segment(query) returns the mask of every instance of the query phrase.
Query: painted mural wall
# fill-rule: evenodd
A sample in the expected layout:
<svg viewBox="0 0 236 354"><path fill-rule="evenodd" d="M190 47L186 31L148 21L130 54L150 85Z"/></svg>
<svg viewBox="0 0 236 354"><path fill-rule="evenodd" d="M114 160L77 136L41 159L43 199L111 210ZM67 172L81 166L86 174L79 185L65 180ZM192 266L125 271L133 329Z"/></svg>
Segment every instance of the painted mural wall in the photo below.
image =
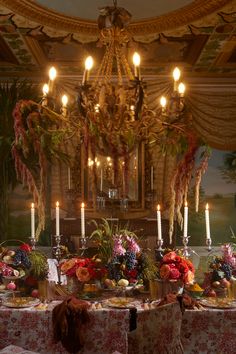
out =
<svg viewBox="0 0 236 354"><path fill-rule="evenodd" d="M210 226L212 242L212 245L218 245L225 242L236 242L236 237L234 240L233 236L236 235L236 152L232 152L213 150L209 163L208 169L202 179L200 194L200 199L199 212L195 213L195 204L193 190L190 194L189 201L189 231L188 233L190 237L189 242L189 246L204 246L206 241L205 214L205 206L208 202L210 213ZM177 243L181 245L181 233L179 230ZM227 165L224 160L229 160Z"/></svg>

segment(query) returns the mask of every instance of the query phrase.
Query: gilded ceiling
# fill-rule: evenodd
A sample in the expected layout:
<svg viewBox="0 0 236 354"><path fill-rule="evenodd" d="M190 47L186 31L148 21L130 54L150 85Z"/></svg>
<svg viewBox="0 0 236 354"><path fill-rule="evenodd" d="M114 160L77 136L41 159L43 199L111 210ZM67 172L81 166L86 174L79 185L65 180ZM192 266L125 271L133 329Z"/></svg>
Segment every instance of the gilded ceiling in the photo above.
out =
<svg viewBox="0 0 236 354"><path fill-rule="evenodd" d="M191 77L227 77L231 78L236 76L236 0L198 0L194 1L184 0L167 0L163 1L151 0L142 1L138 0L119 0L118 6L126 8L133 16L128 29L131 37L126 54L131 56L134 50L138 50L142 57L142 71L146 76L161 75L166 75L173 66L177 64L184 69L185 75ZM0 71L1 77L26 76L41 78L42 72L46 72L48 67L53 64L57 66L61 76L80 76L83 70L84 58L90 53L99 64L103 49L98 46L98 32L97 25L95 20L99 13L98 8L112 5L112 0L77 0L57 1L39 0L35 1L23 0L0 0Z"/></svg>

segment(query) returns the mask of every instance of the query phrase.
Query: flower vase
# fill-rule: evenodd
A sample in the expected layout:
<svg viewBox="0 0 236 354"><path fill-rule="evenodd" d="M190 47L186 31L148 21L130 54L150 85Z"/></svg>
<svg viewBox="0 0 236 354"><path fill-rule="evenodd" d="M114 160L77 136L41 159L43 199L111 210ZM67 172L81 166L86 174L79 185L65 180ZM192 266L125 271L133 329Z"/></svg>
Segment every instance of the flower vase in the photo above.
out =
<svg viewBox="0 0 236 354"><path fill-rule="evenodd" d="M78 280L76 276L68 276L66 277L67 279L67 289L69 293L73 294L77 294L79 292L83 290L83 283Z"/></svg>
<svg viewBox="0 0 236 354"><path fill-rule="evenodd" d="M174 293L181 294L183 291L183 282L179 280L165 280L155 279L149 281L149 284L151 299L160 299L164 297L168 294L170 293Z"/></svg>
<svg viewBox="0 0 236 354"><path fill-rule="evenodd" d="M47 300L48 290L48 280L39 280L38 282L38 286L39 298L42 302L43 301Z"/></svg>

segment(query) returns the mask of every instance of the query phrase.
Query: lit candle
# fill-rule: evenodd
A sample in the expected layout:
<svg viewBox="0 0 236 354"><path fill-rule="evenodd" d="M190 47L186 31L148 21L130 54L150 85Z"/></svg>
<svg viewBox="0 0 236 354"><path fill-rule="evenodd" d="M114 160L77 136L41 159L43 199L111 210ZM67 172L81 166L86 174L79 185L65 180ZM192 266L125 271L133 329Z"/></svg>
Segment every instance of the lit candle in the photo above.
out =
<svg viewBox="0 0 236 354"><path fill-rule="evenodd" d="M101 167L100 176L100 191L103 191L103 170Z"/></svg>
<svg viewBox="0 0 236 354"><path fill-rule="evenodd" d="M140 79L140 56L136 51L133 56L134 72L134 76L139 79Z"/></svg>
<svg viewBox="0 0 236 354"><path fill-rule="evenodd" d="M83 238L84 240L85 236L85 216L84 203L82 203L81 206L81 238Z"/></svg>
<svg viewBox="0 0 236 354"><path fill-rule="evenodd" d="M63 116L66 117L67 113L68 95L67 97L67 95L63 95L61 99L62 105L61 111Z"/></svg>
<svg viewBox="0 0 236 354"><path fill-rule="evenodd" d="M57 200L56 205L56 236L59 236L60 234L60 225L59 210L59 203Z"/></svg>
<svg viewBox="0 0 236 354"><path fill-rule="evenodd" d="M57 75L57 71L56 71L55 67L51 67L49 71L49 79L48 90L52 95L54 81Z"/></svg>
<svg viewBox="0 0 236 354"><path fill-rule="evenodd" d="M153 176L154 178L153 174L154 170L153 172L153 166L151 166L151 190L153 190Z"/></svg>
<svg viewBox="0 0 236 354"><path fill-rule="evenodd" d="M32 203L31 206L31 238L35 238L35 212L34 203Z"/></svg>
<svg viewBox="0 0 236 354"><path fill-rule="evenodd" d="M184 224L183 237L187 237L188 235L187 236L188 232L188 207L187 202L185 202L184 211Z"/></svg>
<svg viewBox="0 0 236 354"><path fill-rule="evenodd" d="M68 168L68 188L70 191L71 187L71 170L69 166Z"/></svg>
<svg viewBox="0 0 236 354"><path fill-rule="evenodd" d="M205 215L206 231L206 238L210 240L211 239L210 232L210 227L209 212L209 206L207 202L205 210Z"/></svg>
<svg viewBox="0 0 236 354"><path fill-rule="evenodd" d="M84 72L82 84L84 85L88 81L89 75L89 73L93 66L93 58L90 56L88 56L85 61L85 70Z"/></svg>
<svg viewBox="0 0 236 354"><path fill-rule="evenodd" d="M160 206L158 203L157 208L157 220L158 236L158 240L162 241L160 240L162 240L162 235L161 220L161 215Z"/></svg>
<svg viewBox="0 0 236 354"><path fill-rule="evenodd" d="M176 67L173 72L174 86L174 91L177 91L178 87L178 82L180 78L181 73L178 67Z"/></svg>

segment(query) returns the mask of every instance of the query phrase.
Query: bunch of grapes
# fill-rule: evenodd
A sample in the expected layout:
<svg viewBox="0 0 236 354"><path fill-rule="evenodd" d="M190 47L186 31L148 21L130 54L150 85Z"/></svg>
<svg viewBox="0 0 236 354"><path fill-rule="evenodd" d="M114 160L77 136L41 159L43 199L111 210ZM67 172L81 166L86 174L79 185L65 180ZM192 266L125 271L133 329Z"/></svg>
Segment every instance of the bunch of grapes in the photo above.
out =
<svg viewBox="0 0 236 354"><path fill-rule="evenodd" d="M133 270L135 267L137 262L136 261L136 254L134 252L128 251L126 253L126 268L129 272L129 270Z"/></svg>
<svg viewBox="0 0 236 354"><path fill-rule="evenodd" d="M222 263L220 269L223 273L224 272L225 277L227 280L231 280L230 279L232 275L232 266L231 268L230 264L226 263Z"/></svg>
<svg viewBox="0 0 236 354"><path fill-rule="evenodd" d="M122 277L122 272L118 264L110 263L107 265L108 271L108 277L111 279L115 279L113 280L119 281Z"/></svg>
<svg viewBox="0 0 236 354"><path fill-rule="evenodd" d="M16 266L20 266L20 265L28 269L31 267L31 263L26 251L21 249L17 249L15 252L15 255L13 257L13 265Z"/></svg>

